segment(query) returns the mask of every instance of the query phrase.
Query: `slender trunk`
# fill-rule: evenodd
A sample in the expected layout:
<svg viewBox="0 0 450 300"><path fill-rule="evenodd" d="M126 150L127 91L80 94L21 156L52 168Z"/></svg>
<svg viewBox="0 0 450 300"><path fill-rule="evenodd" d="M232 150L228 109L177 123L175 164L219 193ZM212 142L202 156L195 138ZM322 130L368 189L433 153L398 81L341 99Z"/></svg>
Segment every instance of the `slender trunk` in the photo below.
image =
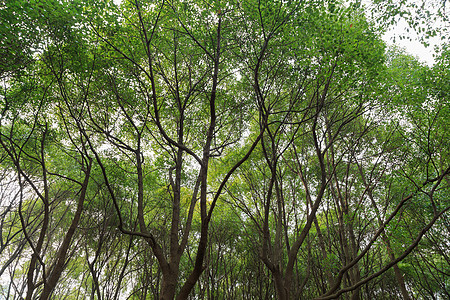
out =
<svg viewBox="0 0 450 300"><path fill-rule="evenodd" d="M177 297L178 300L187 299L198 280L204 269L203 262L207 251L208 233L208 228L210 220L207 207L207 183L208 167L211 151L211 146L216 128L216 104L217 88L219 81L218 77L221 54L221 31L222 17L219 15L217 31L217 42L213 60L214 64L214 71L212 79L212 84L211 93L209 101L210 117L210 121L203 152L200 175L200 205L201 225L200 240L198 245L194 268L186 281L182 287L178 296Z"/></svg>
<svg viewBox="0 0 450 300"><path fill-rule="evenodd" d="M36 269L36 265L41 258L39 257L42 249L45 237L47 235L47 231L50 220L49 201L49 196L47 176L47 171L44 158L44 143L46 138L47 128L44 132L43 137L41 141L41 160L42 172L44 188L44 196L41 195L41 200L43 201L44 209L44 214L43 223L41 229L40 235L32 256L27 276L27 291L26 300L31 300L33 296L34 290L36 286L34 282L34 273ZM21 203L20 201L19 212L24 232L24 234L26 230L21 211ZM45 270L43 267L43 281L45 287L46 281L45 274ZM16 164L20 172L22 172L19 165L19 163L17 160ZM27 181L31 183L31 182L26 176ZM29 240L31 247L31 240Z"/></svg>
<svg viewBox="0 0 450 300"><path fill-rule="evenodd" d="M348 228L349 236L350 241L352 246L351 249L351 258L352 260L357 256L358 252L358 247L356 242L356 238L354 232L352 224L349 224ZM361 273L359 268L359 264L357 263L353 269L351 271L351 283L352 285L360 281L361 279ZM359 300L360 298L360 286L353 291L351 299L354 300Z"/></svg>
<svg viewBox="0 0 450 300"><path fill-rule="evenodd" d="M380 226L383 222L382 221L380 212L378 208L372 192L372 189L370 188L363 171L362 167L358 164L359 171L364 183L366 186L368 191L367 193L371 202L375 212L376 212L377 220ZM396 279L404 300L411 300L404 281L402 272L396 263L393 267ZM391 247L390 241L384 229L381 237L386 245L387 251L390 259L393 261L396 259L393 251Z"/></svg>
<svg viewBox="0 0 450 300"><path fill-rule="evenodd" d="M174 299L179 275L179 263L183 252L180 249L178 232L180 220L181 181L181 176L183 152L185 152L181 149L178 149L177 153L175 169L175 180L171 179L173 175L169 174L173 195L171 224L170 235L170 240L169 261L166 268L163 269L161 288L159 300ZM178 133L178 142L183 144L183 115L181 118Z"/></svg>
<svg viewBox="0 0 450 300"><path fill-rule="evenodd" d="M314 217L314 223L317 233L319 242L319 246L322 253L322 258L325 262L326 261L328 256L327 253L325 246L324 238L317 219L318 218ZM307 205L312 209L313 204L309 190L309 187L307 183L300 165L299 171L298 173L302 182L306 195ZM333 282L333 278L331 273L330 268L327 267L325 271L326 282L322 292L324 293L332 283ZM298 155L296 150L294 146L294 148L295 154L297 158L298 163L299 162Z"/></svg>
<svg viewBox="0 0 450 300"><path fill-rule="evenodd" d="M406 287L403 277L402 271L400 269L396 263L393 267L396 279L402 294L403 299L406 300L411 300L411 299L407 290ZM390 255L391 260L395 260L395 256L393 254L392 256Z"/></svg>
<svg viewBox="0 0 450 300"><path fill-rule="evenodd" d="M63 271L66 260L67 255L71 241L77 227L82 214L83 206L89 181L91 167L93 162L90 159L87 169L85 173L85 177L84 181L82 185L81 192L78 200L76 212L73 219L68 231L58 252L58 256L52 271L49 276L47 282L44 286L43 292L40 297L40 300L47 300L50 296L56 285Z"/></svg>
<svg viewBox="0 0 450 300"><path fill-rule="evenodd" d="M130 239L129 242L127 249L126 256L121 270L120 275L118 279L115 287L115 291L113 299L115 299L113 300L119 299L119 294L121 289L121 285L123 280L125 277L125 272L129 263L130 263L130 255L131 249L133 245L133 236L130 236L129 239Z"/></svg>

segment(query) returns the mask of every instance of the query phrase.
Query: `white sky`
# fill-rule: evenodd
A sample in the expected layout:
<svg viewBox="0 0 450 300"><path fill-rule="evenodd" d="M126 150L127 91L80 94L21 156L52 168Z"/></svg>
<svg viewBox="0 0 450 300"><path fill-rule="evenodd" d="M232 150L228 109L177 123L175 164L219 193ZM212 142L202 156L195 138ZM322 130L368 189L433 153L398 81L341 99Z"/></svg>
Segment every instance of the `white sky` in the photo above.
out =
<svg viewBox="0 0 450 300"><path fill-rule="evenodd" d="M383 35L383 39L389 46L394 44L399 46L405 48L407 52L419 58L419 60L425 63L430 66L434 64L434 60L433 55L435 52L434 47L440 44L441 40L439 36L437 36L428 40L429 46L425 47L420 41L416 33L411 29L407 33L406 29L408 26L405 20L401 20L395 27ZM412 40L406 39L400 40L398 36L404 34L408 35ZM393 39L395 36L395 44Z"/></svg>

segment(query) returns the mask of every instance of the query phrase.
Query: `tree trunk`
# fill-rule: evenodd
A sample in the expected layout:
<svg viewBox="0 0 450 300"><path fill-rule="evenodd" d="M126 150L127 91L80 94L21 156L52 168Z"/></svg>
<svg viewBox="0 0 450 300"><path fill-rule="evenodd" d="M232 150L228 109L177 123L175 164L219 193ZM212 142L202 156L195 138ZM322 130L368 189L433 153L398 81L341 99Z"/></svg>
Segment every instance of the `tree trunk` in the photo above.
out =
<svg viewBox="0 0 450 300"><path fill-rule="evenodd" d="M58 256L54 265L53 269L48 278L47 282L44 286L43 292L40 297L40 300L47 300L50 296L62 274L66 261L67 255L71 241L77 227L82 214L83 206L89 181L91 167L92 165L92 161L90 161L85 173L85 177L84 181L82 185L81 191L77 205L76 212L67 233L64 238L63 242L58 252Z"/></svg>
<svg viewBox="0 0 450 300"><path fill-rule="evenodd" d="M178 279L178 269L176 266L176 270L173 269L174 265L168 267L169 271L167 274L163 274L163 276L161 286L161 290L159 299L162 300L173 300L175 297L176 288Z"/></svg>
<svg viewBox="0 0 450 300"><path fill-rule="evenodd" d="M285 286L284 283L283 277L280 271L276 270L278 271L272 272L272 273L274 280L277 298L279 300L288 300L289 295L288 291Z"/></svg>

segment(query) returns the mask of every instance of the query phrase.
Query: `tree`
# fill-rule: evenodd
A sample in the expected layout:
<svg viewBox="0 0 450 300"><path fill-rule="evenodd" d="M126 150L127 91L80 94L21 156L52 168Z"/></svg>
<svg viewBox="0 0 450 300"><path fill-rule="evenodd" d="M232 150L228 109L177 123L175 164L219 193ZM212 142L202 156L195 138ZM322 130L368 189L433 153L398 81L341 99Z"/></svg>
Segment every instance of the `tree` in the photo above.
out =
<svg viewBox="0 0 450 300"><path fill-rule="evenodd" d="M136 0L120 2L88 1L14 3L21 7L35 7L33 13L26 9L16 16L12 3L0 12L12 23L22 25L10 35L21 36L22 28L33 29L29 39L10 41L18 44L22 58L3 67L2 108L0 123L0 152L3 192L13 195L2 200L1 275L12 283L4 293L9 298L175 299L206 298L317 299L414 298L448 294L446 284L433 284L448 272L447 240L436 233L447 228L449 175L448 138L448 51L444 48L436 66L430 69L397 49L386 50L377 30L357 5L347 5L334 1L164 1L150 2ZM18 51L9 46L1 49L11 57Z"/></svg>

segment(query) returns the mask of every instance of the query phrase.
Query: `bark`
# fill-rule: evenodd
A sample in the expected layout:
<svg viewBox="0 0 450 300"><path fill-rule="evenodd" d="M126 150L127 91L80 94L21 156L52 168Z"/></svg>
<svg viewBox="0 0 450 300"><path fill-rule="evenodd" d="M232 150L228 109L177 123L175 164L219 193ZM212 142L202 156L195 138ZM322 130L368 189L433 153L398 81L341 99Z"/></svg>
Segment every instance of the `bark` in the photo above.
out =
<svg viewBox="0 0 450 300"><path fill-rule="evenodd" d="M272 272L272 276L274 277L274 280L277 298L279 300L288 300L289 298L289 291L285 286L285 282L280 270L276 270L275 272Z"/></svg>
<svg viewBox="0 0 450 300"><path fill-rule="evenodd" d="M160 296L159 300L170 300L174 299L176 290L176 288L178 281L178 265L176 264L172 264L168 266L168 271L164 272L162 278Z"/></svg>

